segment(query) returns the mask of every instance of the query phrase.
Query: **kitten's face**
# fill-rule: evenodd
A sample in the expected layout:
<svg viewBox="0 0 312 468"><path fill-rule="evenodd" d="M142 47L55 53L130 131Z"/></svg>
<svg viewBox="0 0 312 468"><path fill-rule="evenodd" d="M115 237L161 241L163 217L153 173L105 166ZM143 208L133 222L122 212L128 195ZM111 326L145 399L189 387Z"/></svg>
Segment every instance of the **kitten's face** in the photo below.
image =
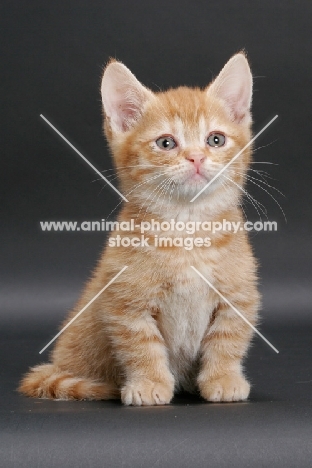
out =
<svg viewBox="0 0 312 468"><path fill-rule="evenodd" d="M117 169L121 166L120 177L123 189L129 193L129 199L153 194L157 197L170 191L170 200L189 201L221 171L248 142L250 138L250 118L249 109L251 97L251 76L246 59L239 53L242 64L226 66L212 85L204 90L183 87L160 93L153 93L132 79L133 75L124 80L124 88L119 85L114 99L109 100L104 94L103 100L107 118L106 130L113 152ZM247 150L217 177L201 196L207 198L217 190L227 190L227 196L237 192L237 184L241 185L249 162L250 152ZM102 94L109 87L103 76ZM237 78L240 66L243 79ZM114 61L109 67L122 65ZM235 84L230 84L231 77Z"/></svg>
<svg viewBox="0 0 312 468"><path fill-rule="evenodd" d="M205 91L180 88L157 95L145 112L142 119L124 140L117 154L121 158L117 161L117 165L128 166L130 171L123 175L126 179L131 178L134 183L147 181L141 189L148 189L168 180L168 186L170 178L175 184L175 191L179 191L180 196L189 200L219 172L246 144L250 137L249 128L242 130L239 125L231 122L222 106L208 97ZM245 153L240 159L209 187L210 191L216 189L218 185L226 182L228 176L238 184L248 163L249 153ZM130 167L137 164L137 167ZM154 174L155 178L151 179Z"/></svg>

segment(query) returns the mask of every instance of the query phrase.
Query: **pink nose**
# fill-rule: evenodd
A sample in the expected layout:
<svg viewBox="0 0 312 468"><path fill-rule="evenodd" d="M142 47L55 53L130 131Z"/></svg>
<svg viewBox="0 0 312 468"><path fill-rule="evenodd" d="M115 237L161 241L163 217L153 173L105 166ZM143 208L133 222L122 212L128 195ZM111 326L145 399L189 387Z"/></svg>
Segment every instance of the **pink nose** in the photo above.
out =
<svg viewBox="0 0 312 468"><path fill-rule="evenodd" d="M200 166L204 161L205 160L205 156L201 153L193 153L186 157L186 159L193 163L197 170L197 172Z"/></svg>

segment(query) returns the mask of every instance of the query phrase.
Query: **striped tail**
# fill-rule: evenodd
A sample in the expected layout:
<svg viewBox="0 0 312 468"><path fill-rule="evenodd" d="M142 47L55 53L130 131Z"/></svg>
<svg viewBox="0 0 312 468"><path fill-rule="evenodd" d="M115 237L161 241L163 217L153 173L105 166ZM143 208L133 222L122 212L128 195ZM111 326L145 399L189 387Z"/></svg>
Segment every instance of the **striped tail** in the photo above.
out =
<svg viewBox="0 0 312 468"><path fill-rule="evenodd" d="M120 398L120 390L112 384L108 383L101 383L84 378L75 377L73 374L61 370L56 366L52 364L43 364L32 368L23 378L18 388L19 392L27 396L38 398L61 399L66 400L70 399L85 400L102 400Z"/></svg>

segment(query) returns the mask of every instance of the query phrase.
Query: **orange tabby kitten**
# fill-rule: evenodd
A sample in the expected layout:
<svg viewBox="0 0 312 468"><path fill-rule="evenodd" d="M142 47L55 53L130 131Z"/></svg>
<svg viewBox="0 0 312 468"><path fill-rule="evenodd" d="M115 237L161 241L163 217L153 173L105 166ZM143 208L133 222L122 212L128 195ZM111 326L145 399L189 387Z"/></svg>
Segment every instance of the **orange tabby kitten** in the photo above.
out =
<svg viewBox="0 0 312 468"><path fill-rule="evenodd" d="M190 248L185 248L184 240L191 235L171 225L165 232L152 227L144 233L148 240L139 245L117 247L115 238L141 239L140 223L153 220L180 223L211 221L244 222L240 206L242 190L251 155L248 148L194 201L190 201L250 140L252 84L252 77L246 57L241 53L232 57L215 80L205 89L183 87L155 93L144 87L122 63L112 60L105 69L101 87L105 118L105 129L119 177L121 192L130 200L122 206L118 222L136 220L133 232L113 231L96 269L66 324L124 267L129 266L60 336L51 355L51 363L36 366L22 379L19 391L33 397L67 399L101 399L120 398L125 405L157 405L170 403L176 389L198 392L206 401L244 401L249 395L250 386L243 374L242 363L252 336L252 330L190 266L195 268L254 325L260 300L256 285L256 266L245 230L235 233L229 229L207 233L198 222L193 237L202 239ZM160 238L166 236L167 244L158 245ZM180 243L167 242L180 237Z"/></svg>

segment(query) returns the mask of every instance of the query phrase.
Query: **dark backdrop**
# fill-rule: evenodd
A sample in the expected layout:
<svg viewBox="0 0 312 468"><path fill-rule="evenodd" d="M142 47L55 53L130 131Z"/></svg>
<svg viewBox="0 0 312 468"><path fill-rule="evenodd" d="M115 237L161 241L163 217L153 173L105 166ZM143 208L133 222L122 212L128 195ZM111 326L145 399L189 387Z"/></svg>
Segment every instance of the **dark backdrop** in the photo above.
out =
<svg viewBox="0 0 312 468"><path fill-rule="evenodd" d="M285 350L294 342L299 356L292 370L287 370L289 356L281 363L271 350L256 339L254 362L265 361L258 387L263 398L267 398L265 379L280 381L282 369L286 377L297 370L303 354L306 360L301 372L301 381L311 382L309 333L311 320L311 229L312 225L311 164L311 95L312 57L311 25L312 5L308 0L291 1L161 0L138 1L108 0L88 2L84 0L43 2L34 0L13 2L1 0L1 69L1 194L1 296L0 323L6 347L4 353L9 363L7 370L17 369L13 377L5 373L7 395L12 394L20 372L39 361L38 351L56 332L59 322L76 300L100 253L104 240L104 233L45 233L40 231L39 220L86 220L106 218L119 201L119 197L55 134L38 115L43 114L101 171L112 167L102 129L102 115L99 88L103 67L111 56L123 61L143 83L154 90L181 85L206 86L233 54L242 49L247 52L255 79L253 104L254 130L258 132L276 113L280 117L256 142L255 161L275 163L271 165L257 164L257 169L267 170L273 176L270 183L284 194L268 189L278 202L252 184L247 188L267 209L269 219L278 221L278 232L252 234L252 241L260 264L261 288L263 292L263 330L279 349ZM32 343L28 351L16 352L28 339ZM248 207L248 216L253 220L258 219L255 209ZM303 329L305 338L296 339ZM286 223L278 203L286 213ZM296 401L296 390L291 394Z"/></svg>

